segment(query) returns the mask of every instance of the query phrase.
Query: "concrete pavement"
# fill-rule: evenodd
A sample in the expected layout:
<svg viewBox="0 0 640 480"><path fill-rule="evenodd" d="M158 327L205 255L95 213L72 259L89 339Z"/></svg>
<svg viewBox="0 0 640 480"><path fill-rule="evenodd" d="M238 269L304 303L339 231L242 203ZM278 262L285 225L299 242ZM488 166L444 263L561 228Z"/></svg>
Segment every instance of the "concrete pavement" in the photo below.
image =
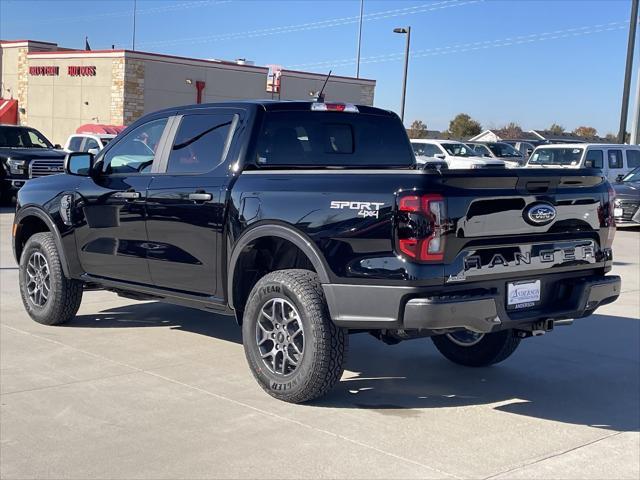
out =
<svg viewBox="0 0 640 480"><path fill-rule="evenodd" d="M615 272L623 277L623 298L592 316L539 338L525 340L513 357L496 367L470 370L444 360L427 339L387 346L366 335L352 335L347 371L332 393L311 405L291 405L276 401L262 392L249 373L242 349L240 331L232 318L151 302L133 302L106 292L87 292L77 319L63 327L44 327L30 320L24 311L17 288L18 272L10 251L11 212L0 213L0 475L2 479L39 478L393 478L640 478L640 231L618 231L615 243Z"/></svg>

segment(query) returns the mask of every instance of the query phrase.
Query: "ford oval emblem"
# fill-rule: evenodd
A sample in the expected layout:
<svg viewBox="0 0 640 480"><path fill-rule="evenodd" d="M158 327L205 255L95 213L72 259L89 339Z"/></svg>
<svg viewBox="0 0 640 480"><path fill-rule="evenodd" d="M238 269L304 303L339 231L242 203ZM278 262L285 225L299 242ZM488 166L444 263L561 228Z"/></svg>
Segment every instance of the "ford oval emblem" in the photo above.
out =
<svg viewBox="0 0 640 480"><path fill-rule="evenodd" d="M548 224L554 220L557 214L556 210L551 204L547 203L537 203L528 207L525 211L525 218L530 224L539 226Z"/></svg>

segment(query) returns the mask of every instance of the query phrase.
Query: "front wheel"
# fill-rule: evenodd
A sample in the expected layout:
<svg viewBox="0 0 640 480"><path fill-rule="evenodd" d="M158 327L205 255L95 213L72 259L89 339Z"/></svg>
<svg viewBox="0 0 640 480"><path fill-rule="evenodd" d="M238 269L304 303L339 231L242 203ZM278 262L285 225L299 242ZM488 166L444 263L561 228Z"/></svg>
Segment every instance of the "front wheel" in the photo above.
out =
<svg viewBox="0 0 640 480"><path fill-rule="evenodd" d="M520 337L516 336L513 330L506 330L483 334L465 330L456 332L430 337L441 354L451 361L464 366L481 367L501 362L513 354L520 342Z"/></svg>
<svg viewBox="0 0 640 480"><path fill-rule="evenodd" d="M83 288L82 282L66 278L64 274L54 239L53 234L46 232L33 234L28 240L21 255L19 274L20 293L26 310L33 320L39 323L47 325L57 325L65 323L74 317L80 306L82 298Z"/></svg>
<svg viewBox="0 0 640 480"><path fill-rule="evenodd" d="M343 372L348 342L347 330L335 327L330 317L322 289L316 274L312 271L291 269L269 273L259 280L250 293L243 317L243 341L246 358L254 376L263 389L273 397L292 403L306 402L326 394L340 378Z"/></svg>

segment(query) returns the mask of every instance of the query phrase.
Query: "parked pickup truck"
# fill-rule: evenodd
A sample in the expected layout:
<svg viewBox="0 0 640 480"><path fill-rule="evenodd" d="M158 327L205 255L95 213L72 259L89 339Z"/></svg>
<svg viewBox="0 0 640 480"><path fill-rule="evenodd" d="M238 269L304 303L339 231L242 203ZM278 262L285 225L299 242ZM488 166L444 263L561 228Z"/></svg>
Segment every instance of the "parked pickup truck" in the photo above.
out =
<svg viewBox="0 0 640 480"><path fill-rule="evenodd" d="M349 333L368 332L388 343L430 336L442 355L461 365L486 366L508 358L524 338L539 335L591 313L619 297L620 277L610 275L614 231L612 189L598 170L481 169L470 172L416 168L414 154L401 122L395 114L375 108L345 104L267 101L189 106L160 111L139 119L95 157L89 153L69 153L65 165L66 173L30 181L19 193L12 240L19 265L20 290L26 311L37 322L53 326L72 320L80 305L84 288L103 288L129 298L164 301L235 316L241 326L247 362L257 381L272 396L290 402L303 402L324 395L342 376Z"/></svg>
<svg viewBox="0 0 640 480"><path fill-rule="evenodd" d="M0 204L8 202L16 191L32 178L60 173L63 171L65 153L61 151L60 145L52 145L50 141L37 130L29 127L12 125L0 125Z"/></svg>

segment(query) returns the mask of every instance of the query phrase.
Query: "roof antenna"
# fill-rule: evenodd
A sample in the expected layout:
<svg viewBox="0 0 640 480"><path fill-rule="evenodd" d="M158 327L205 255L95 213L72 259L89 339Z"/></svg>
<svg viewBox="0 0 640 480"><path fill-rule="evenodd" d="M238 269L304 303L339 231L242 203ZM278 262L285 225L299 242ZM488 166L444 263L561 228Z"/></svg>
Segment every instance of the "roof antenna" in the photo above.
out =
<svg viewBox="0 0 640 480"><path fill-rule="evenodd" d="M320 102L324 103L325 98L324 91L324 90L331 75L332 71L330 69L326 77L323 85L317 96L317 101Z"/></svg>

